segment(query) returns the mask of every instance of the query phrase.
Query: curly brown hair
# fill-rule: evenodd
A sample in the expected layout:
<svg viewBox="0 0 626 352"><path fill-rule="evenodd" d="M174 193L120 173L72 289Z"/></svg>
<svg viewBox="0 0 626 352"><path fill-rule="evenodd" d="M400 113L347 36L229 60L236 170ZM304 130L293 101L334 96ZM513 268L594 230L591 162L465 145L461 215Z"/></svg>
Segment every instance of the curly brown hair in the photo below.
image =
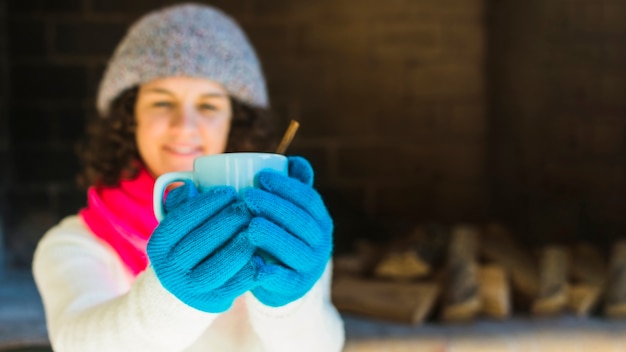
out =
<svg viewBox="0 0 626 352"><path fill-rule="evenodd" d="M78 183L81 187L98 186L117 186L121 179L131 179L135 177L141 165L141 160L136 143L135 134L136 122L134 114L134 109L137 97L138 87L134 87L123 92L112 102L110 112L105 118L99 118L94 120L88 125L85 137L78 145L77 151L83 167L78 176ZM226 148L226 152L237 152L252 151L269 152L275 149L276 144L272 120L272 115L269 109L257 108L243 103L231 97L231 104L233 112L232 120Z"/></svg>

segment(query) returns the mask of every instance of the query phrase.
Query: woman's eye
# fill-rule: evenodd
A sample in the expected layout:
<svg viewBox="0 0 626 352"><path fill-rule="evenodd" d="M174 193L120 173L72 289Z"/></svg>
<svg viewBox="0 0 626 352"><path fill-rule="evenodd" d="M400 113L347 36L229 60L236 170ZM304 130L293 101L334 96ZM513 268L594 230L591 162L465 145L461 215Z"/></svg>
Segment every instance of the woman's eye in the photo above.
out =
<svg viewBox="0 0 626 352"><path fill-rule="evenodd" d="M214 111L218 109L217 108L215 105L209 104L200 104L199 107L200 110L210 111Z"/></svg>
<svg viewBox="0 0 626 352"><path fill-rule="evenodd" d="M153 102L153 107L160 108L169 108L173 107L174 104L170 102L166 101L159 101L154 103Z"/></svg>

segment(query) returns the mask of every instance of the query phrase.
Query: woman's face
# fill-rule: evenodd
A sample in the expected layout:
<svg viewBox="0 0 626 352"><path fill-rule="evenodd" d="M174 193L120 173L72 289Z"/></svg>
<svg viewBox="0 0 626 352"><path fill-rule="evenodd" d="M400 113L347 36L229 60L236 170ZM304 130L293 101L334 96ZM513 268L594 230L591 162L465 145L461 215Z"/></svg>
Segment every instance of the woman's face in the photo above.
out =
<svg viewBox="0 0 626 352"><path fill-rule="evenodd" d="M167 172L192 170L194 160L197 156L224 153L229 132L232 115L231 103L226 91L219 83L207 79L186 77L171 77L151 81L140 86L135 107L135 116L137 124L136 139L140 155L148 170L153 176L157 177Z"/></svg>

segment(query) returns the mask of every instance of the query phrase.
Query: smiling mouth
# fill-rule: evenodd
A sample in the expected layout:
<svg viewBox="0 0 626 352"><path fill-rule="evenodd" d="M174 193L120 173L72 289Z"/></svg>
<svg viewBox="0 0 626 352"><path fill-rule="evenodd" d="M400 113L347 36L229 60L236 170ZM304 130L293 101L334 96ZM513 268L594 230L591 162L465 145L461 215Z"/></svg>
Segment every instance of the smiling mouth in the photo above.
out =
<svg viewBox="0 0 626 352"><path fill-rule="evenodd" d="M166 146L164 149L170 153L177 155L184 156L190 156L200 154L203 150L199 147L189 147L175 146L177 147L170 146Z"/></svg>

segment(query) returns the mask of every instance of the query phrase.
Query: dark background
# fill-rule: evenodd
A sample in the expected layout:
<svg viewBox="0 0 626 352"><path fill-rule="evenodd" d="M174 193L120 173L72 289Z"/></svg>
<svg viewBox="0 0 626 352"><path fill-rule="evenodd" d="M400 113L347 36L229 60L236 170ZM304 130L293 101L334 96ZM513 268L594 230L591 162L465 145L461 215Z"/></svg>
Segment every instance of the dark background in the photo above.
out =
<svg viewBox="0 0 626 352"><path fill-rule="evenodd" d="M288 153L306 155L317 170L317 184L335 218L337 251L347 250L355 237L383 239L424 221L446 224L497 220L512 228L520 238L531 243L585 239L604 244L626 233L626 3L622 0L498 0L223 0L209 2L231 14L245 28L264 65L273 107L278 111L277 129L282 132L291 118L301 121L301 128ZM95 118L95 93L107 60L129 25L146 11L177 1L81 0L0 0L0 260L12 267L29 267L34 247L47 228L84 205L85 195L74 183L78 166L73 147L88 120Z"/></svg>

